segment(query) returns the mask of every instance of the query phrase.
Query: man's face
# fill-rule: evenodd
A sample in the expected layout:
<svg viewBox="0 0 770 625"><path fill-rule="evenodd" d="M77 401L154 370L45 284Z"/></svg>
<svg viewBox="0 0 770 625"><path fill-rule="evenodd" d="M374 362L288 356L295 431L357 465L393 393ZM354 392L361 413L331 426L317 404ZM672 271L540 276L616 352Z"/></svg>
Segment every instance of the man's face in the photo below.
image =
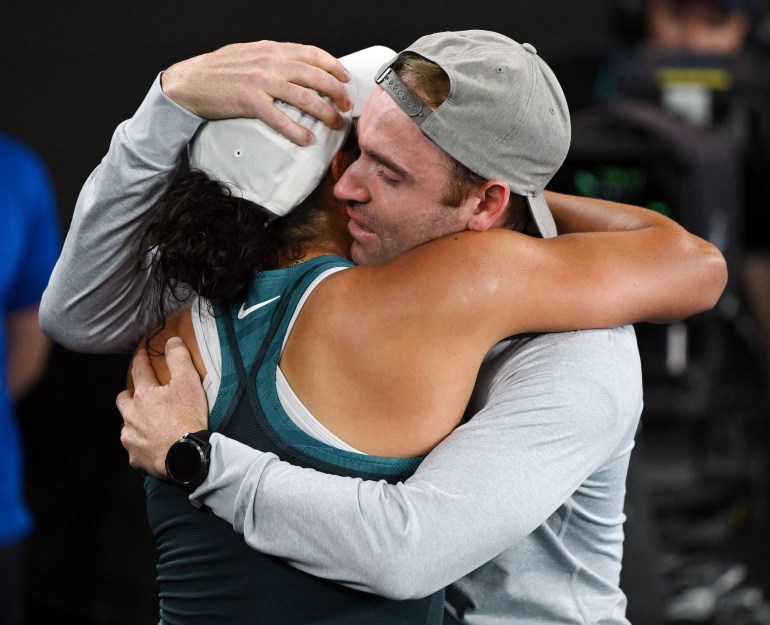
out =
<svg viewBox="0 0 770 625"><path fill-rule="evenodd" d="M650 0L648 12L648 39L654 46L667 50L683 50L696 53L709 54L731 54L740 51L747 39L749 28L749 19L740 11L729 11L708 0Z"/></svg>
<svg viewBox="0 0 770 625"><path fill-rule="evenodd" d="M377 89L370 99L357 124L358 138L361 154L347 169L335 186L335 196L347 203L349 219L348 228L354 241L351 250L353 260L359 264L374 264L386 261L425 242L465 229L471 212L470 199L458 207L447 206L443 200L449 184L453 163L445 153L422 134L418 127L383 90Z"/></svg>

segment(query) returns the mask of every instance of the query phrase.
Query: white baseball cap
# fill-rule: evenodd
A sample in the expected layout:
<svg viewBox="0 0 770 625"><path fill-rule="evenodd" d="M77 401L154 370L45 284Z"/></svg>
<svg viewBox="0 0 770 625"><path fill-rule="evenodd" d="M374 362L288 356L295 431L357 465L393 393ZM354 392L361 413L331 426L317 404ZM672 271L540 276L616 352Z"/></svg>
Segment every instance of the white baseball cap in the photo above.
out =
<svg viewBox="0 0 770 625"><path fill-rule="evenodd" d="M284 215L305 199L318 185L328 170L333 156L339 151L350 130L352 118L360 115L369 97L377 86L374 80L378 68L396 53L385 46L374 46L343 57L339 59L352 76L346 87L353 104L351 111L342 114L345 121L343 128L334 131L319 120L291 105L278 101L275 105L290 118L313 132L316 140L309 146L296 145L258 119L238 118L208 121L201 126L188 147L190 168L202 171L212 178L226 185L234 195L255 202L278 216Z"/></svg>

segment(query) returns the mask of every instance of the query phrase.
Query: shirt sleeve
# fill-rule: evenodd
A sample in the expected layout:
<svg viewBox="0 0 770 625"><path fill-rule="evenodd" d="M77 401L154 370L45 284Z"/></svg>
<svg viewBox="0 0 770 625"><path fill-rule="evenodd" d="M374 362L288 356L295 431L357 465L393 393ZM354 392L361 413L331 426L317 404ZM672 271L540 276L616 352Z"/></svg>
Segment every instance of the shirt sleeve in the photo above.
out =
<svg viewBox="0 0 770 625"><path fill-rule="evenodd" d="M169 186L179 167L184 149L203 120L179 106L162 93L159 75L136 114L116 129L107 154L87 180L80 193L63 249L42 299L40 315L41 327L50 338L70 349L94 353L130 351L152 323L153 284L146 273L137 273L133 250L133 243L146 212Z"/></svg>
<svg viewBox="0 0 770 625"><path fill-rule="evenodd" d="M511 547L548 519L590 474L614 454L641 412L641 373L633 329L619 329L545 335L503 346L486 361L475 400L480 410L432 451L410 479L396 485L328 475L281 462L272 454L259 452L220 435L212 436L212 465L208 478L191 497L204 503L236 529L254 549L283 558L304 571L363 590L398 599L425 596L453 582Z"/></svg>

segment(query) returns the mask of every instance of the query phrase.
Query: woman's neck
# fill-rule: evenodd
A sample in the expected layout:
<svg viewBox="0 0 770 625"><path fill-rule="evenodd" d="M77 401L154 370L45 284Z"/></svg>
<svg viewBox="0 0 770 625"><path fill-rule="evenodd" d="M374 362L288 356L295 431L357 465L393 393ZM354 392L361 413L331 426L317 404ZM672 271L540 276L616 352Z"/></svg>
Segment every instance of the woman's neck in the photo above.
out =
<svg viewBox="0 0 770 625"><path fill-rule="evenodd" d="M293 254L291 250L285 250L278 265L280 267L285 267L325 255L335 255L350 259L350 250L352 239L347 229L347 215L339 211L330 210L322 212L319 216L319 221L317 231L318 235L311 240L303 244L298 255Z"/></svg>
<svg viewBox="0 0 770 625"><path fill-rule="evenodd" d="M321 256L330 255L335 255L350 259L350 244L348 240L342 241L309 242L301 247L299 254L294 254L288 250L283 254L278 264L278 268L283 268L302 263Z"/></svg>

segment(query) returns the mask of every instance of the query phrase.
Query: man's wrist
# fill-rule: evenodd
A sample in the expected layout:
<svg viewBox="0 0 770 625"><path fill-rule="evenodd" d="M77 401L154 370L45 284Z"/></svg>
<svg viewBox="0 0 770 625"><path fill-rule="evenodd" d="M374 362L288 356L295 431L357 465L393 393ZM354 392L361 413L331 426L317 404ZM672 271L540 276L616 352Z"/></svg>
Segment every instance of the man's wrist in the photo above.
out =
<svg viewBox="0 0 770 625"><path fill-rule="evenodd" d="M140 152L143 158L165 169L177 166L189 142L205 119L194 114L166 95L161 88L160 76L156 76L151 88L134 115L121 126L128 141L126 147Z"/></svg>
<svg viewBox="0 0 770 625"><path fill-rule="evenodd" d="M175 64L159 74L159 84L161 92L171 101L176 105L183 109L188 113L200 119L207 119L207 116L202 114L199 106L196 106L195 99L188 96L198 95L194 92L190 92L190 89L185 87L185 78L189 71L184 71L178 67L181 64Z"/></svg>
<svg viewBox="0 0 770 625"><path fill-rule="evenodd" d="M207 477L209 468L211 446L209 440L212 433L208 430L186 433L170 447L166 455L165 464L165 469L169 480L191 492L197 488Z"/></svg>

